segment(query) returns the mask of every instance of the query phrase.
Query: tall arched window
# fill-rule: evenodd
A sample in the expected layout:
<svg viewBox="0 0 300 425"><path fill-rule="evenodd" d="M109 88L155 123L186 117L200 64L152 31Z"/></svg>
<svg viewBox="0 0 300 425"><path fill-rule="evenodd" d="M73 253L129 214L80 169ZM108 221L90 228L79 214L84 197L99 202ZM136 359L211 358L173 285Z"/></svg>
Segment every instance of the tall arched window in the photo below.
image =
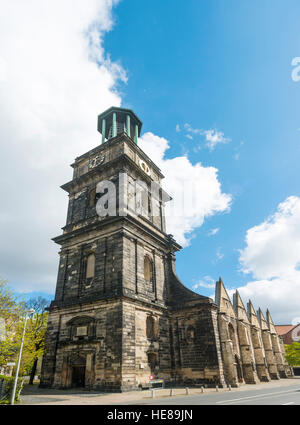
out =
<svg viewBox="0 0 300 425"><path fill-rule="evenodd" d="M146 335L148 339L156 339L158 336L158 321L152 316L148 316L146 320Z"/></svg>
<svg viewBox="0 0 300 425"><path fill-rule="evenodd" d="M148 193L148 214L151 215L152 209L152 200L151 195L152 194Z"/></svg>
<svg viewBox="0 0 300 425"><path fill-rule="evenodd" d="M95 255L93 254L89 254L87 258L86 265L86 279L91 279L94 277L95 273Z"/></svg>
<svg viewBox="0 0 300 425"><path fill-rule="evenodd" d="M192 326L188 326L187 331L186 329L186 334L187 342L193 342L195 338L195 328Z"/></svg>
<svg viewBox="0 0 300 425"><path fill-rule="evenodd" d="M144 258L144 277L146 281L151 282L152 282L153 278L153 264L149 257L146 255Z"/></svg>
<svg viewBox="0 0 300 425"><path fill-rule="evenodd" d="M94 207L96 202L96 188L93 188L89 193L89 205L90 207Z"/></svg>
<svg viewBox="0 0 300 425"><path fill-rule="evenodd" d="M230 323L229 322L228 329L229 333L229 337L231 340L233 344L233 347L235 350L236 346L236 340L234 328L232 324Z"/></svg>

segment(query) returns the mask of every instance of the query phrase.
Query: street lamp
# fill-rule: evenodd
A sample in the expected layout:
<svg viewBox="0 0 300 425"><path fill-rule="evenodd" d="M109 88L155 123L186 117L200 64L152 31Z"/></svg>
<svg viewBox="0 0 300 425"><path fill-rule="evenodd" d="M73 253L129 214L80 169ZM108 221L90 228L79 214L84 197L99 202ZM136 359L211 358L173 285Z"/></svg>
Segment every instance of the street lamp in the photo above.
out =
<svg viewBox="0 0 300 425"><path fill-rule="evenodd" d="M18 361L17 365L16 372L13 389L11 396L11 405L13 405L15 400L15 396L17 385L19 371L21 360L23 346L25 335L27 321L29 316L33 314L36 311L33 309L31 309L27 311L26 312L22 338L20 347Z"/></svg>

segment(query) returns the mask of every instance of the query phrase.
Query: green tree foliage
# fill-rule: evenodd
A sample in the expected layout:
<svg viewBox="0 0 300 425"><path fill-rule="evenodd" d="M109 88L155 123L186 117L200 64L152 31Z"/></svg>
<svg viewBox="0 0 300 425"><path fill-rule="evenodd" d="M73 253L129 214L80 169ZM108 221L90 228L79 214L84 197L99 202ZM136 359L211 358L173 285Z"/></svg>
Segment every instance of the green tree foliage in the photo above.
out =
<svg viewBox="0 0 300 425"><path fill-rule="evenodd" d="M6 281L0 279L0 318L3 325L2 327L3 335L1 335L0 346L0 367L6 365L7 361L13 361L17 352L16 339L15 335L16 329L19 325L20 319L24 305L22 302L18 302L16 298L10 290L8 289Z"/></svg>
<svg viewBox="0 0 300 425"><path fill-rule="evenodd" d="M290 366L294 367L295 366L300 366L300 343L298 342L293 342L293 343L289 345L285 345L286 353L286 358Z"/></svg>
<svg viewBox="0 0 300 425"><path fill-rule="evenodd" d="M0 318L4 319L6 328L5 339L0 339L0 369L9 362L17 362L18 356L24 325L26 311L33 308L35 312L27 321L25 337L20 372L20 376L30 374L30 381L32 384L36 371L38 360L43 355L44 345L44 341L48 317L48 313L46 309L48 301L41 297L31 299L27 302L19 301L8 288L6 282L0 280Z"/></svg>
<svg viewBox="0 0 300 425"><path fill-rule="evenodd" d="M14 377L2 376L1 374L0 377L1 390L0 397L0 404L10 404L11 397L13 389L14 383ZM19 378L17 384L15 398L15 403L21 402L20 401L20 396L23 386L23 379Z"/></svg>
<svg viewBox="0 0 300 425"><path fill-rule="evenodd" d="M28 300L30 301L26 303L26 309L34 309L35 313L29 320L27 326L26 336L25 343L25 351L29 358L27 369L27 371L30 366L30 384L33 384L34 377L36 372L38 360L43 354L44 350L44 344L45 336L47 325L48 317L48 313L46 309L48 305L48 301L41 297Z"/></svg>

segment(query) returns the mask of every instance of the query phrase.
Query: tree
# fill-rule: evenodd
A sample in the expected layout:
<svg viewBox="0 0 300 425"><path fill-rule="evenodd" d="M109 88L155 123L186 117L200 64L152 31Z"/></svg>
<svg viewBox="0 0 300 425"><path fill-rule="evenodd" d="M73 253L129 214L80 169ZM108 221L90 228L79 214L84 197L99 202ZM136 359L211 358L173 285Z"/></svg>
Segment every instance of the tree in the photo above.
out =
<svg viewBox="0 0 300 425"><path fill-rule="evenodd" d="M24 325L26 311L33 308L36 312L28 319L27 323L21 364L20 375L26 374L30 373L30 383L32 384L36 372L38 360L43 355L44 345L44 341L47 323L48 315L46 308L48 304L47 300L41 297L31 299L27 302L18 300L8 288L7 282L0 279L0 318L4 324L0 340L0 370L10 361L17 362Z"/></svg>
<svg viewBox="0 0 300 425"><path fill-rule="evenodd" d="M38 360L42 355L44 351L44 343L48 317L47 307L49 303L48 303L47 299L40 297L30 299L26 304L26 309L34 309L35 313L28 321L25 343L25 351L27 355L31 360L30 377L29 384L32 386L37 367Z"/></svg>
<svg viewBox="0 0 300 425"><path fill-rule="evenodd" d="M18 347L16 335L16 330L19 325L23 307L24 307L24 303L19 301L8 288L6 281L0 279L0 316L2 324L2 329L3 335L1 335L0 344L0 370L10 360L14 360L17 352L18 352Z"/></svg>
<svg viewBox="0 0 300 425"><path fill-rule="evenodd" d="M300 366L300 343L298 342L293 342L293 343L289 345L285 345L286 353L286 358L290 366L294 367L295 366Z"/></svg>
<svg viewBox="0 0 300 425"><path fill-rule="evenodd" d="M9 290L7 285L7 281L0 279L0 317L9 322L13 320L17 320L19 318L20 312L23 306L24 306L24 302L20 302L13 294L11 290Z"/></svg>

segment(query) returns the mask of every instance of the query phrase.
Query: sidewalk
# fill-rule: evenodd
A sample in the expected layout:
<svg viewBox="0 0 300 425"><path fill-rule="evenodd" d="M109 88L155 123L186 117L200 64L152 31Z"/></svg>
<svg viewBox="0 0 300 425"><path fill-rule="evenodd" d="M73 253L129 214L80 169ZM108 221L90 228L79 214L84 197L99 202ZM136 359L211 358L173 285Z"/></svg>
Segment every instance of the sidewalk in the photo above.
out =
<svg viewBox="0 0 300 425"><path fill-rule="evenodd" d="M67 390L41 389L36 386L25 385L21 398L23 405L112 405L116 405L124 403L141 404L145 401L152 399L152 390L139 391L135 391L124 393L103 393L78 390ZM300 384L300 376L288 379L282 379L278 381L272 381L268 383L262 383L255 385L242 385L238 388L232 388L231 392L241 392L247 390L265 390L269 388L284 387ZM190 388L187 396L185 388L173 389L173 396L186 396L187 398L191 395L202 394L200 388ZM170 389L155 389L155 396L157 398L170 397ZM204 389L204 394L218 393L215 388ZM228 392L229 388L219 388L219 392ZM155 397L152 402L155 404Z"/></svg>

